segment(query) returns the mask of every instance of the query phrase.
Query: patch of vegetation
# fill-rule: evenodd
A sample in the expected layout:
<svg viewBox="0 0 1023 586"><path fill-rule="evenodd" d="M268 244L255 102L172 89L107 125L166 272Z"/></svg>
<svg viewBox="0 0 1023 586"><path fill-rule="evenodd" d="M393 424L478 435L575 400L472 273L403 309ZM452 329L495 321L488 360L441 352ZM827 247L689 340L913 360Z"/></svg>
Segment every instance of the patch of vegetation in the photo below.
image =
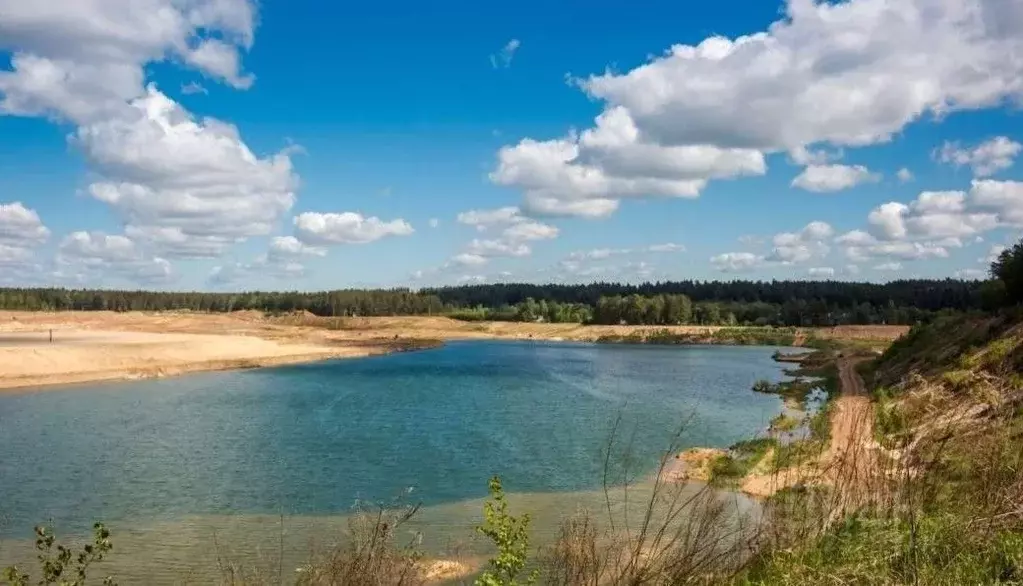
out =
<svg viewBox="0 0 1023 586"><path fill-rule="evenodd" d="M773 438L760 438L756 439L740 441L730 447L727 454L720 455L710 463L710 481L720 484L726 484L734 482L743 478L774 449L778 447L778 442Z"/></svg>
<svg viewBox="0 0 1023 586"><path fill-rule="evenodd" d="M786 402L799 405L802 410L806 408L807 402L814 391L820 389L824 386L824 382L820 380L809 380L801 378L797 378L790 381L784 381L776 383L772 383L766 380L759 380L752 385L752 390L759 393L780 395Z"/></svg>
<svg viewBox="0 0 1023 586"><path fill-rule="evenodd" d="M39 573L38 580L33 580L29 574L16 566L10 566L0 571L0 583L11 586L27 586L33 583L42 586L54 585L63 586L84 586L90 567L102 561L113 548L110 538L110 533L102 523L96 523L93 528L93 541L85 545L77 552L65 545L56 543L56 538L51 528L40 526L35 527L35 547L38 552ZM101 582L106 586L114 586L113 578L107 577Z"/></svg>
<svg viewBox="0 0 1023 586"><path fill-rule="evenodd" d="M785 413L780 413L769 421L769 430L773 432L789 433L797 429L802 421Z"/></svg>

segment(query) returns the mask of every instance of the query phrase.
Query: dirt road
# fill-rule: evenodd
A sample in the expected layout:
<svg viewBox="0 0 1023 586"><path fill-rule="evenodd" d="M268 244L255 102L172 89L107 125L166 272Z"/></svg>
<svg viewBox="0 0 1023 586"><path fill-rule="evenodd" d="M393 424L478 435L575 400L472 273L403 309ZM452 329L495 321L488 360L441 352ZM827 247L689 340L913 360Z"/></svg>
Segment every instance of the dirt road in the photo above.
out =
<svg viewBox="0 0 1023 586"><path fill-rule="evenodd" d="M830 439L827 449L812 462L799 466L764 474L752 474L743 481L742 491L752 495L764 497L769 496L782 489L802 484L824 483L836 488L843 503L852 505L861 500L877 474L877 452L873 434L873 409L864 382L856 370L857 365L868 359L843 357L837 363L840 382L840 396L834 400L830 417Z"/></svg>

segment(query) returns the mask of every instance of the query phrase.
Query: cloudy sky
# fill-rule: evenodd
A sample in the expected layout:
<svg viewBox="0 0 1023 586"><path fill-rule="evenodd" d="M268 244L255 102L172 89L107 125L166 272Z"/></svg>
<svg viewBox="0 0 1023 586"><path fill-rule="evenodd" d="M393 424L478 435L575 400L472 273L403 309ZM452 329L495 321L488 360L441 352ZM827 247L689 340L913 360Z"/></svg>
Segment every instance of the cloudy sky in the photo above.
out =
<svg viewBox="0 0 1023 586"><path fill-rule="evenodd" d="M304 0L0 0L0 284L185 289L315 289L357 286L421 286L465 282L768 278L885 280L908 277L981 276L988 259L1023 230L1023 3L1005 0L683 1L653 0L635 8L604 0L579 5L536 0L497 5L479 1L336 3Z"/></svg>

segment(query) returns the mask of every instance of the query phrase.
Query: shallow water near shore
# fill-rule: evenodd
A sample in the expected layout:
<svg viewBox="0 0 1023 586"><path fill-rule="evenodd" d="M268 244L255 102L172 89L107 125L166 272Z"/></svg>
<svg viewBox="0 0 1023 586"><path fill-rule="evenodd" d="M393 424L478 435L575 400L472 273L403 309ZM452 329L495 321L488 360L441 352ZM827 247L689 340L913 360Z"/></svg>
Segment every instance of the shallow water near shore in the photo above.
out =
<svg viewBox="0 0 1023 586"><path fill-rule="evenodd" d="M355 504L389 501L415 487L405 500L425 505L416 527L425 531L427 551L445 555L460 548L473 553L472 527L478 520L488 477L500 473L518 508L532 512L541 541L553 535L558 520L581 507L600 508L603 452L617 416L635 478L649 477L678 428L683 425L679 448L694 446L724 447L761 431L781 408L779 398L749 391L756 379L780 380L784 376L769 347L623 346L534 342L464 341L425 351L276 368L202 374L169 379L77 386L49 392L0 395L0 515L0 563L23 548L34 524L51 520L63 534L84 532L94 520L102 520L114 531L116 550L131 562L113 560L121 575L168 583L205 572L215 560L212 535L217 534L217 550L255 559L276 557L283 541L289 566L308 553L310 542L332 543Z"/></svg>

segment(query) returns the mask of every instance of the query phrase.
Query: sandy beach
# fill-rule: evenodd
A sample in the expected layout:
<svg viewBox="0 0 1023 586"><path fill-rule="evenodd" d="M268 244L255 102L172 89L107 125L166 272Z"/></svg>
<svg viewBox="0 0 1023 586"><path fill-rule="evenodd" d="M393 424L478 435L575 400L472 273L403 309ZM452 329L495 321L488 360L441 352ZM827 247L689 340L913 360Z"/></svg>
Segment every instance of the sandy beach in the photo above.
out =
<svg viewBox="0 0 1023 586"><path fill-rule="evenodd" d="M592 341L604 335L623 335L653 328L641 326L583 326L578 324L496 323L461 322L442 317L324 318L306 314L274 317L257 312L237 312L229 314L202 314L182 312L60 312L4 312L0 312L0 389L49 386L92 381L125 380L181 374L191 372L269 366L334 358L366 356L417 346L418 341L481 338ZM906 328L891 326L850 326L814 330L814 336L890 340L902 334ZM710 334L719 327L678 326L668 329L680 333Z"/></svg>

